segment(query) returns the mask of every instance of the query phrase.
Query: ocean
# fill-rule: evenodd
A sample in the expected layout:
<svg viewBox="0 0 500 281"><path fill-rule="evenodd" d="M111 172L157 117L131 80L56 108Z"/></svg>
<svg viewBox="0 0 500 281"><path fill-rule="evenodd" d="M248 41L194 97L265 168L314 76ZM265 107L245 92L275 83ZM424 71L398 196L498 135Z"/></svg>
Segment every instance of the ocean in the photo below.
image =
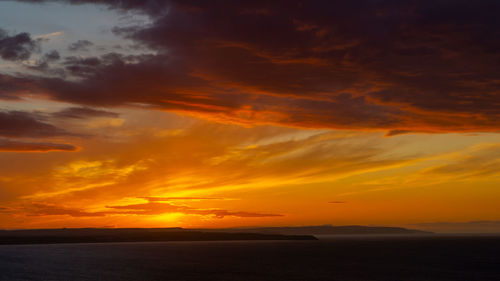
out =
<svg viewBox="0 0 500 281"><path fill-rule="evenodd" d="M246 241L123 243L26 245L8 245L0 246L0 280L12 281L19 280L104 280L108 281L121 280L279 280L334 280L345 281L384 280L403 281L418 280L427 281L442 280L487 281L500 280L500 237L488 236L382 236L378 237L320 237L320 241Z"/></svg>

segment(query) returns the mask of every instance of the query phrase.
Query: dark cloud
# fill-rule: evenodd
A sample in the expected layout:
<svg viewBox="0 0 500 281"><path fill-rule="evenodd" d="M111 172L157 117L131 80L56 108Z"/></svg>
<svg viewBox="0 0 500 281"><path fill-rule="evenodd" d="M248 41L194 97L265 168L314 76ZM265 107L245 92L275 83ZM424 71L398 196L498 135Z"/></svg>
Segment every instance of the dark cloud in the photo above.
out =
<svg viewBox="0 0 500 281"><path fill-rule="evenodd" d="M42 119L39 115L27 112L19 111L0 111L0 136L5 137L11 137L15 138L20 137L29 137L33 138L42 137L67 136L72 135L72 134L63 129L54 126L41 120Z"/></svg>
<svg viewBox="0 0 500 281"><path fill-rule="evenodd" d="M86 107L72 107L51 114L55 117L60 118L72 118L79 119L97 117L106 117L115 118L119 117L119 114L113 112L102 110Z"/></svg>
<svg viewBox="0 0 500 281"><path fill-rule="evenodd" d="M409 130L402 130L398 129L396 130L391 130L386 133L385 136L387 136L387 137L399 135L411 133L413 131Z"/></svg>
<svg viewBox="0 0 500 281"><path fill-rule="evenodd" d="M142 11L151 15L158 15L165 14L168 10L168 0L147 0L143 1L131 0L17 0L18 2L37 3L43 3L54 2L76 4L102 4L106 5L111 8L121 9L125 11L132 10L138 10Z"/></svg>
<svg viewBox="0 0 500 281"><path fill-rule="evenodd" d="M36 65L32 66L28 66L29 68L40 71L45 71L49 68L49 64L56 61L60 59L60 55L58 51L54 50L51 51L47 53L45 53L41 59L37 60Z"/></svg>
<svg viewBox="0 0 500 281"><path fill-rule="evenodd" d="M70 45L69 47L68 45L68 50L73 52L78 51L86 51L90 50L88 48L94 45L93 43L87 40L78 40Z"/></svg>
<svg viewBox="0 0 500 281"><path fill-rule="evenodd" d="M10 36L6 31L0 28L0 57L5 60L12 60L12 61L29 59L32 53L32 52L36 51L39 46L39 42L32 39L28 33L21 33L14 35Z"/></svg>
<svg viewBox="0 0 500 281"><path fill-rule="evenodd" d="M58 78L37 78L36 83L40 91L50 93L54 99L75 103L98 106L105 106L138 103L148 104L167 109L169 104L176 101L183 102L188 98L201 104L210 102L209 98L192 97L186 92L206 83L203 79L186 75L186 71L181 64L173 67L175 63L172 58L164 57L145 56L137 57L127 57L114 54L109 54L99 58L74 59L70 58L64 63L71 74L83 78L77 81L71 81ZM217 104L218 100L211 103ZM200 96L205 95L200 92Z"/></svg>
<svg viewBox="0 0 500 281"><path fill-rule="evenodd" d="M94 57L83 58L79 57L72 56L65 58L64 64L65 68L70 74L77 76L81 76L92 75L96 70L102 63L101 59Z"/></svg>
<svg viewBox="0 0 500 281"><path fill-rule="evenodd" d="M221 198L205 197L140 197L140 198L148 200L150 202L166 201L185 200L221 200Z"/></svg>
<svg viewBox="0 0 500 281"><path fill-rule="evenodd" d="M121 210L119 214L153 215L168 213L178 213L198 215L212 215L218 218L224 218L225 216L246 217L275 217L283 215L273 214L256 213L246 212L234 212L226 210L216 209L199 209L186 206L181 206L173 205L168 203L148 202L149 203L127 205L117 206L106 206L112 209Z"/></svg>
<svg viewBox="0 0 500 281"><path fill-rule="evenodd" d="M0 73L0 100L19 100L25 94L33 90L37 91L39 87L34 80L29 78L23 77L16 77L8 75L4 75Z"/></svg>
<svg viewBox="0 0 500 281"><path fill-rule="evenodd" d="M497 131L500 121L500 101L498 97L500 69L499 2L494 0L464 1L440 0L431 2L386 0L382 1L219 1L215 3L200 1L73 0L57 2L104 4L108 7L145 13L151 16L152 24L145 26L118 26L113 31L155 51L156 55L136 57L134 61L115 54L116 59L90 58L67 60L66 69L71 75L82 77L78 82L61 79L37 79L40 91L51 94L53 98L69 102L92 105L147 104L159 109L188 112L219 120L249 124L271 123L289 126L388 130L390 135L408 131L435 132Z"/></svg>
<svg viewBox="0 0 500 281"><path fill-rule="evenodd" d="M34 203L30 206L23 208L29 216L40 216L63 215L67 215L73 217L101 217L107 215L102 212L88 212L81 210L73 208L68 208L66 207L43 203Z"/></svg>
<svg viewBox="0 0 500 281"><path fill-rule="evenodd" d="M61 58L59 53L57 50L53 50L43 55L46 60L47 61L51 62L52 61L56 61L60 59Z"/></svg>
<svg viewBox="0 0 500 281"><path fill-rule="evenodd" d="M168 213L180 213L192 215L214 216L217 218L223 218L227 216L242 217L272 217L283 216L276 214L269 214L245 212L234 212L226 210L216 209L198 209L186 206L178 206L166 203L149 202L142 204L137 204L118 206L107 206L109 211L92 212L50 204L42 203L33 203L32 205L22 208L28 215L35 216L60 215L68 215L74 217L95 217L111 215L158 215Z"/></svg>
<svg viewBox="0 0 500 281"><path fill-rule="evenodd" d="M24 142L8 140L4 139L0 139L0 152L41 152L64 151L76 151L78 147L68 144L64 144L41 142Z"/></svg>
<svg viewBox="0 0 500 281"><path fill-rule="evenodd" d="M342 204L347 202L344 201L331 201L327 203L334 204Z"/></svg>

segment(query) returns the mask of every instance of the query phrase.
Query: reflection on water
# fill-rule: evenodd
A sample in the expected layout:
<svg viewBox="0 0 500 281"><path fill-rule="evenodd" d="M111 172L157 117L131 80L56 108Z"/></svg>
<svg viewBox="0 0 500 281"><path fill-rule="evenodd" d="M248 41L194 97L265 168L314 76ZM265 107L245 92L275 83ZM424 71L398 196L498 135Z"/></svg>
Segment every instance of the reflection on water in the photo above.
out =
<svg viewBox="0 0 500 281"><path fill-rule="evenodd" d="M339 237L314 241L242 241L220 242L182 242L36 245L20 245L0 246L0 280L184 280L396 280L482 280L500 280L500 237L463 237L459 236L435 237L399 237Z"/></svg>

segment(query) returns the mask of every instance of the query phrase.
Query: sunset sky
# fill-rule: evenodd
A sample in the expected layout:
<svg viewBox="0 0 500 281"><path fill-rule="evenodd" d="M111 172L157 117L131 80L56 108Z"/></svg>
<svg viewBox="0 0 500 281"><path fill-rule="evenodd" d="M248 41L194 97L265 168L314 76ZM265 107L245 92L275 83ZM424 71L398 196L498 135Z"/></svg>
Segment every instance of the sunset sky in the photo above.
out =
<svg viewBox="0 0 500 281"><path fill-rule="evenodd" d="M0 228L111 227L214 227L320 225L388 225L439 231L500 232L500 1L494 0L267 1L115 0L1 0L0 5Z"/></svg>

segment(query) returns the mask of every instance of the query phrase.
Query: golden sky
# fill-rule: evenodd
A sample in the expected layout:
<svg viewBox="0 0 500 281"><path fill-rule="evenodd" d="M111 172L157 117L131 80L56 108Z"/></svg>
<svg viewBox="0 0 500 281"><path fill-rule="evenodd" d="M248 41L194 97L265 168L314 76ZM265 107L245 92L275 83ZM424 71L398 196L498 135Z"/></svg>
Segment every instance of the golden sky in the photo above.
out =
<svg viewBox="0 0 500 281"><path fill-rule="evenodd" d="M367 6L362 23L339 15L358 13L346 3L281 6L256 2L226 3L225 13L201 3L182 4L176 1L120 2L103 0L81 6L70 1L0 2L1 13L24 11L32 20L26 24L5 13L6 25L0 28L0 228L95 227L211 227L310 225L391 225L436 230L487 231L500 228L498 206L500 195L500 110L498 52L487 51L499 46L491 27L500 25L488 12L467 18L448 10L441 20L432 16L435 6L409 7L397 3L384 7ZM337 18L323 14L322 9L340 12ZM455 9L468 9L480 2L461 5ZM477 36L471 42L463 39L464 34Z"/></svg>

